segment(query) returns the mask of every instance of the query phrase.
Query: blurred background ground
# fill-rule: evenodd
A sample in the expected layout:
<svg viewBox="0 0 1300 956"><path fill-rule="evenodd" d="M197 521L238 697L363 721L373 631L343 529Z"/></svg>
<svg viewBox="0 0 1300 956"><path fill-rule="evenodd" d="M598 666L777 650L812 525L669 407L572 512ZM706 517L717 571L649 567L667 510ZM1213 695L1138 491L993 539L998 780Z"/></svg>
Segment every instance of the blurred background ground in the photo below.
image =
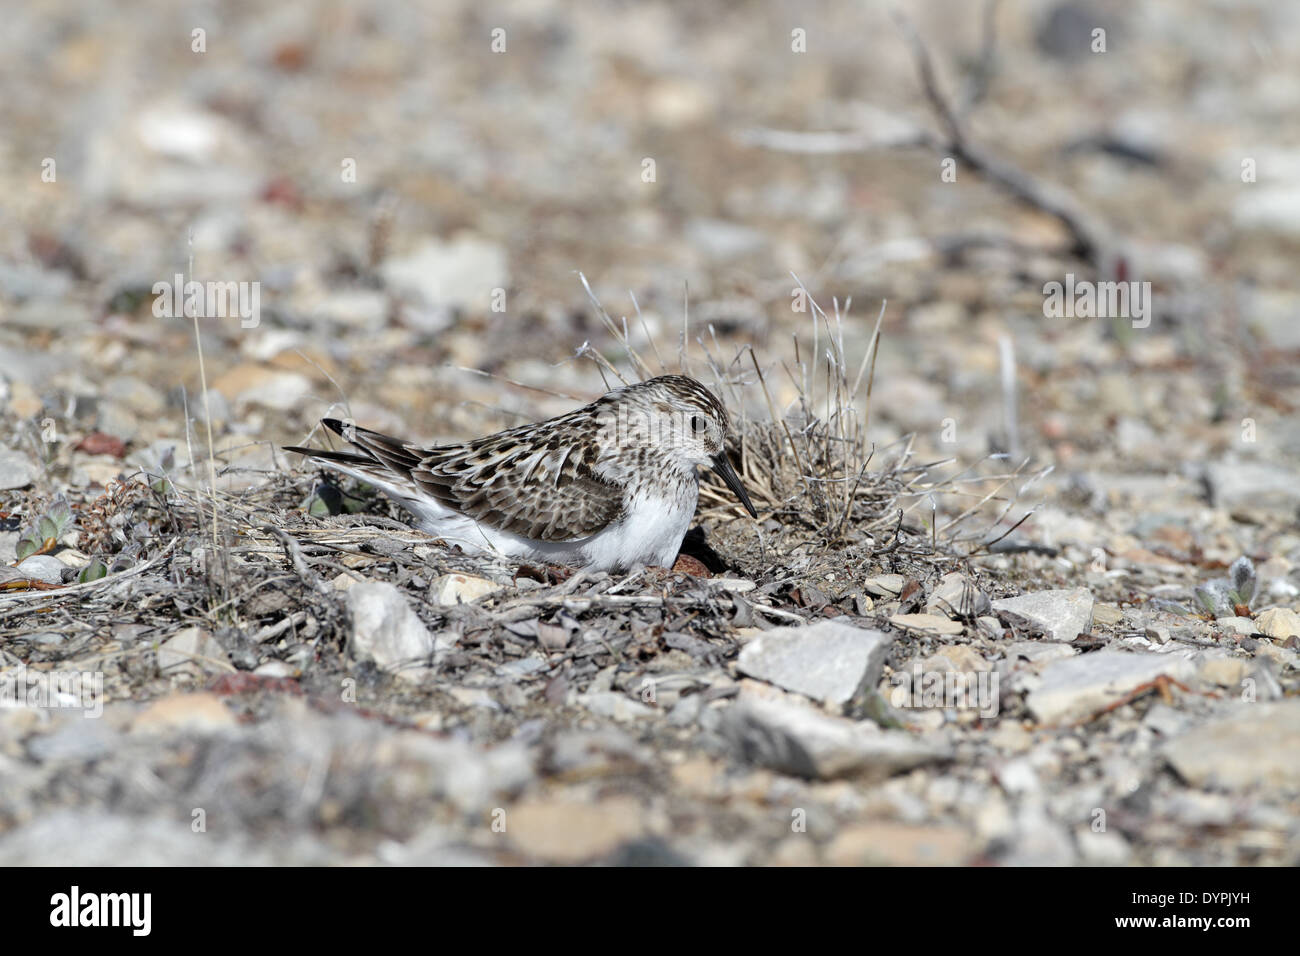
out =
<svg viewBox="0 0 1300 956"><path fill-rule="evenodd" d="M611 314L633 316L632 344L674 362L687 290L691 328L725 360L752 344L782 408L794 398L792 334L811 346L811 317L794 309L795 274L824 308L853 297L843 348L856 369L886 299L868 434L880 447L913 433L917 460L953 459L952 474L1010 448L1046 474L1000 527L1038 506L1013 539L1051 552L984 557L975 566L987 591L1082 585L1115 611L1106 634L1147 652L1152 596L1191 603L1191 588L1246 553L1259 565L1263 606L1293 609L1299 582L1300 437L1295 412L1300 341L1300 128L1292 120L1300 94L1299 8L1264 2L1001 2L991 8L997 43L988 48L984 4L916 3L905 8L955 103L986 87L965 120L970 140L1071 193L1117 240L1104 262L1076 258L1061 222L1008 196L963 165L944 182L941 151L916 145L920 131L943 136L899 27L883 3L400 3L32 3L7 12L0 55L0 506L14 516L0 553L10 563L20 530L62 493L80 508L138 467L182 467L205 446L208 408L224 492L254 492L291 463L274 446L301 442L323 414L345 410L360 423L430 441L459 439L556 413L574 402L461 371L469 368L587 399L605 390L594 364L573 358L583 343L613 348L575 273L582 271ZM613 835L583 860L653 835L674 858L726 862L859 862L883 841L899 863L919 844L938 847L931 862L1296 862L1296 761L1228 785L1191 787L1132 722L1109 727L1110 743L1057 734L974 743L946 726L960 770L918 769L868 787L824 782L793 798L825 806L828 825L803 844L745 832L751 817L788 834L790 779L730 764L707 721L669 745L661 725L564 709L575 733L606 734L599 792L552 794L549 775L583 763L549 737L551 717L499 688L500 674L481 692L421 705L460 751L391 759L479 766L479 788L448 797L436 787L269 806L295 820L293 846L252 849L276 860L420 859L415 822L433 803L451 813L427 847L455 844L454 821L483 811L503 788L529 803L537 833L561 829L569 799L600 815ZM56 728L9 721L3 758L27 783L0 815L0 853L9 863L65 826L40 807L59 786L59 759L91 764L110 753L174 784L149 748L115 742L116 718L65 754L31 742ZM209 393L203 395L193 323L155 315L153 288L176 278L259 284L257 324L213 316L199 321ZM1151 324L1044 316L1044 284L1067 276L1151 282ZM152 818L161 855L186 853L188 812L151 810L148 786L114 804L108 785L63 793L64 813L94 815L107 846ZM1209 622L1187 623L1249 672L1266 644L1279 697L1296 683L1293 635L1226 637ZM124 637L96 632L59 650L20 639L35 633L77 633L75 604L57 627L24 626L5 642L5 665L71 662ZM1124 796L1133 831L1093 852L1083 835L1100 792ZM391 847L341 811L372 799L411 814L385 823ZM1015 353L1017 428L1008 436L1000 348ZM792 153L776 131L837 134L838 148ZM671 789L620 785L667 762L689 767ZM488 772L476 747L488 740L518 748L519 762ZM337 719L275 711L253 733ZM245 805L228 859L268 817ZM146 638L158 643L203 615L181 609ZM137 674L122 687L138 706L164 692ZM982 765L1028 753L1011 786ZM559 859L542 838L506 859ZM274 502L291 509L312 489L310 474ZM934 502L941 523L966 507L958 496ZM518 717L488 731L481 711ZM1266 719L1295 734L1294 710ZM634 801L637 824L605 798ZM377 683L368 705L400 696ZM368 723L348 753L369 752ZM727 654L707 666L734 679ZM1007 659L990 638L981 658Z"/></svg>

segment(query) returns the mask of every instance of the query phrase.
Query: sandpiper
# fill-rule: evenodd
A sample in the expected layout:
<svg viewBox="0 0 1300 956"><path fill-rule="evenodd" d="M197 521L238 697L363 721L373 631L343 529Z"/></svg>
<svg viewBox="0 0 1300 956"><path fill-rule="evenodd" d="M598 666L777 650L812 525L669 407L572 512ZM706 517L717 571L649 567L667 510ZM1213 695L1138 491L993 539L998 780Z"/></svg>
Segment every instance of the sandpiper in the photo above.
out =
<svg viewBox="0 0 1300 956"><path fill-rule="evenodd" d="M355 453L296 447L287 449L382 489L411 512L422 529L470 552L492 552L508 559L571 565L587 570L625 571L647 566L671 567L695 512L698 498L697 465L713 466L753 518L758 516L724 449L729 422L723 405L707 388L687 376L665 375L610 391L595 402L555 418L506 430L467 443L424 447L331 418L321 423L359 449Z"/></svg>

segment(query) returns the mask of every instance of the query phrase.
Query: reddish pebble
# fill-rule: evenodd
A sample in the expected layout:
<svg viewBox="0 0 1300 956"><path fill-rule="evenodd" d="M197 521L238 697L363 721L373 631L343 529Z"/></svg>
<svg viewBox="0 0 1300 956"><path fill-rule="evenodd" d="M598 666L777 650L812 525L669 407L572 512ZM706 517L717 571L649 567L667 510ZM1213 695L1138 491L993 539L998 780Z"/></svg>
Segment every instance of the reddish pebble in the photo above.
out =
<svg viewBox="0 0 1300 956"><path fill-rule="evenodd" d="M101 432L92 432L87 435L76 445L75 449L93 455L109 455L119 458L124 457L126 450L125 443L117 437Z"/></svg>

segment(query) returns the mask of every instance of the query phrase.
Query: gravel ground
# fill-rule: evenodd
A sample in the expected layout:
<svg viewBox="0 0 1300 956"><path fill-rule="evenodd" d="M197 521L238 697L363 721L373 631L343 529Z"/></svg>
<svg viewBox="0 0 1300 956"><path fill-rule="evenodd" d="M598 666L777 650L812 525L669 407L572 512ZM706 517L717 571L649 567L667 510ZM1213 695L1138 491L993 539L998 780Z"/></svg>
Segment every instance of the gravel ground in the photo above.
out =
<svg viewBox="0 0 1300 956"><path fill-rule="evenodd" d="M1265 2L912 4L900 23L881 5L834 3L635 4L407 3L203 6L32 2L6 14L0 71L0 410L0 863L1297 865L1300 861L1300 284L1300 144L1292 118L1300 93L1299 9ZM324 414L431 442L462 439L564 411L605 391L597 352L627 376L633 359L691 369L728 399L759 521L710 492L684 549L695 571L586 576L470 558L406 526L399 510L355 483L334 484L277 447L314 441ZM184 313L188 281L202 283L204 313ZM1136 283L1113 302L1100 282Z"/></svg>

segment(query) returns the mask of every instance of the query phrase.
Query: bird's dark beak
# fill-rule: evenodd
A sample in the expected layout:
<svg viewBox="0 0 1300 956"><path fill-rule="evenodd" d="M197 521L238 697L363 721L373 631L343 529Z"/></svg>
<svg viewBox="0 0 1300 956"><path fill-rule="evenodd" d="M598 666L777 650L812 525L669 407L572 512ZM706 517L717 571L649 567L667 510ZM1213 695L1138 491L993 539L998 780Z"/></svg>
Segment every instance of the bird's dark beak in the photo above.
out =
<svg viewBox="0 0 1300 956"><path fill-rule="evenodd" d="M722 478L726 484L737 496L752 517L757 519L757 514L745 489L730 463L724 451L712 456L713 468Z"/></svg>

